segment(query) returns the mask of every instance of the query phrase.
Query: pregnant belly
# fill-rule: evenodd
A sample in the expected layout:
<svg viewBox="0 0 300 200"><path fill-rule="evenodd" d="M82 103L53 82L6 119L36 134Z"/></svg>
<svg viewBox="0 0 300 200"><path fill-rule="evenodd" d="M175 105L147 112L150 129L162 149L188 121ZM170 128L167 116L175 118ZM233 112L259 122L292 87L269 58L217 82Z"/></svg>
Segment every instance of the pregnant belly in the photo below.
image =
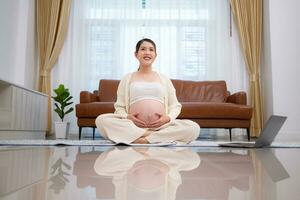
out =
<svg viewBox="0 0 300 200"><path fill-rule="evenodd" d="M129 113L132 114L136 113L137 115L138 113L137 118L143 121L147 124L148 124L158 119L159 119L159 115L163 115L165 114L165 110L164 105L160 102L155 100L147 99L146 100L142 100L135 103L130 106Z"/></svg>

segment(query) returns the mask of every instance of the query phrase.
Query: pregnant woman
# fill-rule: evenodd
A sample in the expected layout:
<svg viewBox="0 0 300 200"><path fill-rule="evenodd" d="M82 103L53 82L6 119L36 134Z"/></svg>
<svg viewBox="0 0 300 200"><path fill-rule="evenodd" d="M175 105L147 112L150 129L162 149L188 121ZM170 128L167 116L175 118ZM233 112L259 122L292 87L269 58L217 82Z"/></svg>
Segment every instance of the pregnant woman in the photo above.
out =
<svg viewBox="0 0 300 200"><path fill-rule="evenodd" d="M156 44L151 40L146 38L139 41L136 46L135 55L140 64L137 72L127 74L119 83L117 94L117 100L114 105L116 113L99 115L96 120L96 125L103 137L117 143L123 143L127 144L134 143L162 143L167 142L188 143L196 139L200 133L200 128L198 124L190 120L182 120L176 119L181 110L181 105L177 100L175 88L167 77L152 70L152 65L156 57Z"/></svg>

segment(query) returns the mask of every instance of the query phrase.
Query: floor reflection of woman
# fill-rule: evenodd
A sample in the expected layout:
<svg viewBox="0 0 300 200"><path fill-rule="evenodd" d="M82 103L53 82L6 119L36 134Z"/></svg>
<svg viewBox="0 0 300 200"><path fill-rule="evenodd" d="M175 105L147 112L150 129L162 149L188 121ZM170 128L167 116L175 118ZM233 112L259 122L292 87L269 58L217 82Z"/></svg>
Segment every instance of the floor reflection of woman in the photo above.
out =
<svg viewBox="0 0 300 200"><path fill-rule="evenodd" d="M128 199L133 200L137 199L140 200L144 199L159 200L161 199L166 200L171 200L176 199L176 193L178 186L182 183L179 171L189 171L199 166L200 162L199 156L194 152L189 149L182 148L178 150L177 149L163 148L135 148L129 147L122 150L115 148L101 154L95 162L94 167L96 173L100 175L113 177L113 183L115 186L115 195L116 199Z"/></svg>
<svg viewBox="0 0 300 200"><path fill-rule="evenodd" d="M170 79L152 69L152 65L157 55L156 50L156 44L151 40L146 38L139 41L136 46L135 55L139 62L139 67L137 71L126 75L120 82L117 93L117 100L115 104L115 114L104 114L97 117L96 121L96 125L103 137L111 140L117 143L150 143L171 142L188 143L196 139L200 133L200 128L198 124L190 120L182 120L176 119L180 113L182 105L178 102L175 89Z"/></svg>

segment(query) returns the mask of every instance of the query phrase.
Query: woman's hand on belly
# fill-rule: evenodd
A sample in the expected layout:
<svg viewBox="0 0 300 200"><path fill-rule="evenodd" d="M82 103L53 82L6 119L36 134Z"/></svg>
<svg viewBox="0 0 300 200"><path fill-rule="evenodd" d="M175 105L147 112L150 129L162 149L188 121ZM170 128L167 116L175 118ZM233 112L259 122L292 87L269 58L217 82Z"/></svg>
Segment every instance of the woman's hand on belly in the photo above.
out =
<svg viewBox="0 0 300 200"><path fill-rule="evenodd" d="M144 128L151 128L160 127L157 125L161 124L165 124L161 122L167 121L166 120L165 111L164 105L160 102L155 100L147 99L136 102L129 107L129 114L133 115L128 117L138 126ZM163 116L165 116L161 120L159 119Z"/></svg>
<svg viewBox="0 0 300 200"><path fill-rule="evenodd" d="M158 119L154 121L149 123L148 126L148 128L157 128L169 122L170 122L170 117L166 115L158 114L160 113L155 113L156 116L157 114Z"/></svg>
<svg viewBox="0 0 300 200"><path fill-rule="evenodd" d="M140 114L136 113L132 113L127 115L127 119L129 119L137 126L141 128L146 128L147 126L147 125L144 121L139 119L138 116Z"/></svg>

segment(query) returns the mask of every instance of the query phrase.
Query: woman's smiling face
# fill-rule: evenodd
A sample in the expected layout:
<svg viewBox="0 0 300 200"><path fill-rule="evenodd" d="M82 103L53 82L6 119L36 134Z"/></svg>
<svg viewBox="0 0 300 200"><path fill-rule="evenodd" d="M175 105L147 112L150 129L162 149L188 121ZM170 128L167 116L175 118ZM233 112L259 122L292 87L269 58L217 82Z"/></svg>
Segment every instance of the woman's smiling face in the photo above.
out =
<svg viewBox="0 0 300 200"><path fill-rule="evenodd" d="M149 42L145 41L143 41L138 50L139 51L135 53L136 58L139 60L141 66L151 66L154 61L155 61L156 55L156 50L153 44Z"/></svg>

